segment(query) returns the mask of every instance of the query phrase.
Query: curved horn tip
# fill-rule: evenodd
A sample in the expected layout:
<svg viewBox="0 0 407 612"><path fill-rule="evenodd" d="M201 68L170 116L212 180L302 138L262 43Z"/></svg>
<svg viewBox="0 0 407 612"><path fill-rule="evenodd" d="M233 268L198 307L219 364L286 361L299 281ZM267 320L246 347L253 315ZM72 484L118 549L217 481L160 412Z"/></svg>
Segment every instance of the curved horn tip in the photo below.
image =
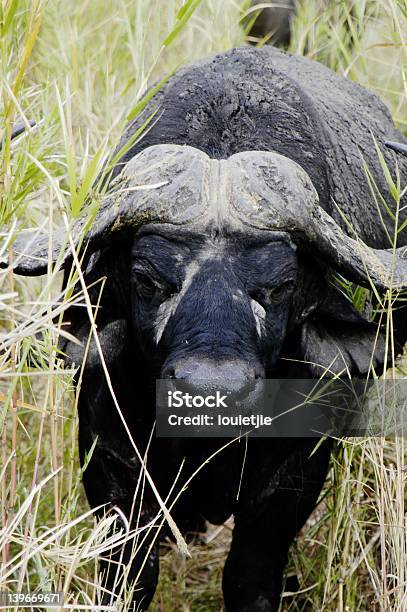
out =
<svg viewBox="0 0 407 612"><path fill-rule="evenodd" d="M47 263L41 264L37 262L22 261L11 268L14 274L22 276L31 276L29 277L40 276L46 274L47 270ZM10 267L10 263L7 258L2 258L0 261L0 270L6 270Z"/></svg>
<svg viewBox="0 0 407 612"><path fill-rule="evenodd" d="M385 141L384 143L386 147L398 153L400 153L407 156L407 144L400 143L393 141Z"/></svg>
<svg viewBox="0 0 407 612"><path fill-rule="evenodd" d="M37 125L35 120L29 120L28 121L15 123L12 128L11 135L11 140L15 139L16 137L20 135L24 132L29 129L31 129ZM3 145L4 139L0 139L0 152L1 150Z"/></svg>

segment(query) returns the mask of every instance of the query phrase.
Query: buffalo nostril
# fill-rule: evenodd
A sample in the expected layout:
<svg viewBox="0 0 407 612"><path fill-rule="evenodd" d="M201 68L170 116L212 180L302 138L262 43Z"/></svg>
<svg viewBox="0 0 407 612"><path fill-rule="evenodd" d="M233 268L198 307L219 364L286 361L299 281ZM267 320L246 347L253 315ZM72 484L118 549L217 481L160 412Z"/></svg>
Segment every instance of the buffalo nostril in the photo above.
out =
<svg viewBox="0 0 407 612"><path fill-rule="evenodd" d="M162 376L162 378L165 379L175 379L176 377L175 373L175 369L173 366L169 366L163 371Z"/></svg>
<svg viewBox="0 0 407 612"><path fill-rule="evenodd" d="M183 380L188 379L191 375L194 368L192 367L185 367L178 365L176 362L175 365L170 365L164 368L162 374L162 378L166 379L179 380Z"/></svg>

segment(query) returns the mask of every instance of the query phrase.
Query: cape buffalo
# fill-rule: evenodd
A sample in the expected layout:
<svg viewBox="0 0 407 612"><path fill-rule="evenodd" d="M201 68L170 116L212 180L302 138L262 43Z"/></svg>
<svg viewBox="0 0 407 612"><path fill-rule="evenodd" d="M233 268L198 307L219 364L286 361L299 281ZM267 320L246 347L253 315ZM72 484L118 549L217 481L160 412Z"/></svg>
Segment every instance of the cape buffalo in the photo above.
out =
<svg viewBox="0 0 407 612"><path fill-rule="evenodd" d="M335 282L339 275L363 287L404 289L407 285L406 231L398 232L396 248L391 243L397 221L400 228L406 220L406 206L397 210L378 156L379 149L392 172L398 166L403 186L407 181L407 159L384 146L385 140L406 141L395 128L386 107L372 93L312 61L267 48L238 48L180 69L166 81L124 133L119 151L155 111L155 115L141 139L126 148L110 178L109 189L87 234L84 271L93 304L98 303L100 287L95 281L107 277L97 316L100 342L122 414L142 454L148 446L148 469L163 500L170 494L182 461L181 483L220 445L220 440L150 438L155 418L155 380L161 378L187 380L192 386L213 376L225 386L266 378L313 376L326 368L332 373L366 374L373 363L378 369L383 363L383 350L374 348L377 327L356 311ZM327 472L331 445L326 441L313 453L313 439L288 438L280 439L254 439L230 445L203 467L171 511L182 533L194 530L203 518L218 525L234 514L233 541L224 569L223 590L226 609L233 612L278 610L288 548L315 506ZM140 464L114 404L93 340L82 377L79 402L79 442L81 462L96 439L94 451L83 478L90 505L116 505L127 518L132 514L133 495L139 483ZM133 600L134 611L148 608L158 581L158 542L168 531L148 530L130 563L130 544L110 557L124 563L128 583L139 577ZM14 243L16 274L43 275L48 262L48 236ZM147 525L161 510L150 482L145 482L142 506L134 511L139 525ZM67 316L70 332L86 345L90 330L85 308L71 307ZM68 362L82 363L84 349L66 340L62 346ZM399 310L394 332L399 349L405 337L405 317ZM115 590L116 564L102 565L110 589ZM65 244L63 231L53 236L54 261ZM57 259L67 271L73 258L69 249ZM78 240L85 222L74 225L73 236Z"/></svg>

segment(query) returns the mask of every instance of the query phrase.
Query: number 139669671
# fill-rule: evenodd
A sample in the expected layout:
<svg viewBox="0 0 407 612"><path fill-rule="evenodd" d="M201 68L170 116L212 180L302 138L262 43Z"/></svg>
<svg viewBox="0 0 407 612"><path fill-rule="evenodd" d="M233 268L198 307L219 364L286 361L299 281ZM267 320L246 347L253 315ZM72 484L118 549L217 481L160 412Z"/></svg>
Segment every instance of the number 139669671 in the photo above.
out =
<svg viewBox="0 0 407 612"><path fill-rule="evenodd" d="M57 606L63 606L63 592L10 592L0 591L0 609L6 609L10 606L20 607L21 606L34 606L37 608Z"/></svg>

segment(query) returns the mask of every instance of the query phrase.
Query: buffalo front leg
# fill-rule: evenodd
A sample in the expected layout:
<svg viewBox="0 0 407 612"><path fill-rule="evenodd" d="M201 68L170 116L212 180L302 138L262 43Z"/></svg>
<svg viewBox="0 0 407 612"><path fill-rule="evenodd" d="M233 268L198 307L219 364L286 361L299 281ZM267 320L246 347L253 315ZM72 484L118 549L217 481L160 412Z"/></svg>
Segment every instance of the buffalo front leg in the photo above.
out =
<svg viewBox="0 0 407 612"><path fill-rule="evenodd" d="M102 518L105 512L113 512L118 509L116 522L107 537L109 538L120 529L123 533L136 532L135 536L124 541L122 545L114 547L101 555L100 563L101 583L104 590L103 605L114 605L117 598L126 599L125 610L147 611L157 586L159 570L159 561L158 552L159 540L158 525L151 525L158 512L157 504L150 493L145 490L139 493L133 503L133 496L137 488L137 479L132 477L132 472L118 458L118 453L111 451L111 444L104 445L100 438L83 475L83 481L90 507L104 506L98 512L98 517ZM80 453L82 466L85 462L83 449L90 448L90 441L83 435L87 430L83 428L80 432Z"/></svg>
<svg viewBox="0 0 407 612"><path fill-rule="evenodd" d="M143 611L147 610L155 592L158 580L159 568L159 559L158 554L159 540L158 525L152 523L157 514L157 507L153 500L145 493L142 500L133 501L132 495L137 485L131 481L128 473L122 468L122 472L128 479L128 497L119 497L119 490L123 493L124 487L119 487L118 470L114 469L114 460L106 451L102 454L98 444L83 476L83 480L88 500L91 507L105 506L98 513L98 517L102 518L105 512L117 512L117 518L107 538L112 537L115 533L118 537L120 529L124 537L129 532L136 535L120 541L120 546L115 546L101 555L100 562L101 583L103 588L103 605L114 605L118 597L126 601L125 610Z"/></svg>
<svg viewBox="0 0 407 612"><path fill-rule="evenodd" d="M116 600L125 600L125 610L147 610L157 586L159 569L158 549L159 543L158 526L148 527L158 512L156 498L144 482L142 469L121 421L118 416L103 378L98 370L95 375L85 374L79 399L79 455L83 473L83 482L90 508L100 507L97 517L102 518L105 512L114 512L118 508L117 519L108 538L120 529L124 533L137 531L137 536L124 542L121 546L113 547L100 555L101 584L104 589L103 604L116 608ZM127 390L125 373L127 369L111 365L112 382L118 390L117 398L120 405L128 406L132 390ZM149 435L143 432L142 441L136 440L141 452L145 453L146 441Z"/></svg>
<svg viewBox="0 0 407 612"><path fill-rule="evenodd" d="M286 564L289 547L314 508L325 479L329 464L331 446L329 442L322 445L314 455L309 455L317 439L291 455L264 485L256 490L255 499L251 498L251 483L255 482L255 473L249 468L245 483L235 516L235 524L231 548L225 565L223 577L223 591L227 612L276 612L279 608L282 588L283 572Z"/></svg>

